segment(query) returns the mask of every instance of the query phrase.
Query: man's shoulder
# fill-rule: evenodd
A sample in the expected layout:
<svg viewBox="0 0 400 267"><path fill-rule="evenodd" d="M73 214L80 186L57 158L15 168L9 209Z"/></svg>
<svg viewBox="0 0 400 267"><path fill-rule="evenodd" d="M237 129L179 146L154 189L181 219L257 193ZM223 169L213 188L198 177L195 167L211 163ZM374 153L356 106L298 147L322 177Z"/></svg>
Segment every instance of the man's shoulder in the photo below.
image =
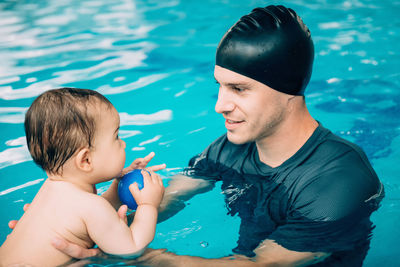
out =
<svg viewBox="0 0 400 267"><path fill-rule="evenodd" d="M316 191L322 192L328 191L346 193L354 195L357 191L360 196L363 195L364 200L381 190L381 184L366 155L362 149L358 145L330 132L325 136L323 141L317 146L314 152L298 171L302 173L301 177L304 186Z"/></svg>
<svg viewBox="0 0 400 267"><path fill-rule="evenodd" d="M357 145L333 133L329 130L320 125L309 140L298 153L292 162L296 165L296 173L301 173L300 177L308 177L312 179L315 177L320 177L324 174L328 174L338 170L344 171L356 168L365 169L372 173L374 173L367 157L363 150Z"/></svg>
<svg viewBox="0 0 400 267"><path fill-rule="evenodd" d="M318 144L303 163L299 165L297 169L293 174L298 177L301 181L300 185L306 186L314 184L329 185L329 188L333 188L336 186L342 188L362 187L366 190L376 191L380 184L379 180L367 156L359 146L337 135L326 129L323 130L327 132L321 139Z"/></svg>
<svg viewBox="0 0 400 267"><path fill-rule="evenodd" d="M287 181L294 181L293 192L293 206L302 211L302 214L308 214L309 218L342 218L350 214L356 213L359 208L370 203L379 203L384 195L383 187L365 154L359 146L332 133L328 133L303 164L299 165L291 174L292 179Z"/></svg>
<svg viewBox="0 0 400 267"><path fill-rule="evenodd" d="M367 156L361 147L356 144L337 135L331 132L325 136L324 141L318 146L315 153L319 155L317 156L325 160L328 164L334 162L340 163L340 166L346 167L349 166L362 168L366 168L370 171L373 171L371 165Z"/></svg>
<svg viewBox="0 0 400 267"><path fill-rule="evenodd" d="M326 144L329 145L333 146L346 150L352 150L358 152L356 153L363 152L361 148L356 144L340 136L329 131L329 133L326 137Z"/></svg>

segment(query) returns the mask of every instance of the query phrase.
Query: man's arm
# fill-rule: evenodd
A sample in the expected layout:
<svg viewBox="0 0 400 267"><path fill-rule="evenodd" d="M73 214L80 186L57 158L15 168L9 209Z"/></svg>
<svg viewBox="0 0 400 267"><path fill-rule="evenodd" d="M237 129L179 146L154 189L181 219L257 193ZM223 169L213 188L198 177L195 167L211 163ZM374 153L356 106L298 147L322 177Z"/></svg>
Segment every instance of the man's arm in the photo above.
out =
<svg viewBox="0 0 400 267"><path fill-rule="evenodd" d="M209 191L214 187L214 183L210 181L196 178L196 179L180 174L172 176L167 187L166 188L164 196L159 208L159 218L158 222L161 222L173 216L185 207L185 203L184 202L190 199L197 194L203 193Z"/></svg>
<svg viewBox="0 0 400 267"><path fill-rule="evenodd" d="M264 240L254 251L257 256L250 258L240 255L235 255L227 257L215 259L209 259L191 256L181 256L169 252L149 251L138 259L139 263L145 266L171 266L178 267L189 266L193 267L210 266L220 267L225 266L252 267L261 266L266 267L271 266L275 267L298 266L307 266L321 261L330 255L329 253L317 252L298 252L289 250L283 247L271 240Z"/></svg>

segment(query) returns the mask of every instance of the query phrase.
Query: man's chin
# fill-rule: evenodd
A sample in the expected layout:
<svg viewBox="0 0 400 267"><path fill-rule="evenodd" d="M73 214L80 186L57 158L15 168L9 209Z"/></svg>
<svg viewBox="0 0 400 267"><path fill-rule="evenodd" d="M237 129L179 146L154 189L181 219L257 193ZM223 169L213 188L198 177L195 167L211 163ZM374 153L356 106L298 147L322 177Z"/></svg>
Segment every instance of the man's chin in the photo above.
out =
<svg viewBox="0 0 400 267"><path fill-rule="evenodd" d="M246 140L248 139L242 137L237 134L231 133L233 132L228 131L227 133L227 137L229 141L230 142L237 145L241 145L249 142L249 140Z"/></svg>

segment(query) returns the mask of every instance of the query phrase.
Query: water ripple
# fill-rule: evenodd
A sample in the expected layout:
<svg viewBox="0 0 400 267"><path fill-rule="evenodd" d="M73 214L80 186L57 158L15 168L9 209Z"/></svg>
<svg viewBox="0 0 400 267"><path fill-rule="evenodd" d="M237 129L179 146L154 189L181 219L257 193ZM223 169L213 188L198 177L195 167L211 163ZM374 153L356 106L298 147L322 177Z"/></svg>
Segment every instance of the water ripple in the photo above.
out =
<svg viewBox="0 0 400 267"><path fill-rule="evenodd" d="M121 120L120 124L121 126L130 125L149 125L166 122L171 120L172 118L172 110L163 110L150 114L137 114L131 115L127 113L124 112L120 113L120 120Z"/></svg>
<svg viewBox="0 0 400 267"><path fill-rule="evenodd" d="M23 123L24 121L25 114L28 108L24 107L0 107L0 123L7 123L16 124Z"/></svg>
<svg viewBox="0 0 400 267"><path fill-rule="evenodd" d="M148 34L162 22L150 23L144 19L142 13L146 10L139 10L134 2L121 0L110 3L103 3L96 1L85 1L75 6L65 2L33 3L9 3L3 6L19 6L5 10L1 10L0 25L0 55L2 62L0 69L0 99L9 100L15 100L34 97L51 88L66 86L73 86L77 83L88 82L111 75L119 71L128 71L143 66L150 52L158 46L148 40ZM127 79L125 84L112 87L106 83L98 88L107 94L115 94L129 91L165 78L167 74L162 73L140 78L137 82L133 82Z"/></svg>
<svg viewBox="0 0 400 267"><path fill-rule="evenodd" d="M1 151L0 152L0 169L13 165L24 162L29 161L33 160L32 159L28 151L28 150L25 137L19 137L19 138L12 140L7 141L6 144L8 146L14 146Z"/></svg>

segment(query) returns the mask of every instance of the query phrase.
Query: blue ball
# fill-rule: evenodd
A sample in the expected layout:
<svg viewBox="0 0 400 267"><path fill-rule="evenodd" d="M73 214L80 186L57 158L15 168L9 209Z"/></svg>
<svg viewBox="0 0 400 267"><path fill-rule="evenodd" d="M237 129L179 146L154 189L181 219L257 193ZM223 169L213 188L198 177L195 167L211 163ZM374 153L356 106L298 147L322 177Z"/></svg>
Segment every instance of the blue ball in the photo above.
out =
<svg viewBox="0 0 400 267"><path fill-rule="evenodd" d="M129 186L135 182L138 184L138 188L141 190L144 186L143 181L143 177L140 169L136 169L124 175L121 179L118 186L118 195L122 203L127 205L130 209L135 210L136 210L137 206L137 204L131 193L129 189Z"/></svg>

